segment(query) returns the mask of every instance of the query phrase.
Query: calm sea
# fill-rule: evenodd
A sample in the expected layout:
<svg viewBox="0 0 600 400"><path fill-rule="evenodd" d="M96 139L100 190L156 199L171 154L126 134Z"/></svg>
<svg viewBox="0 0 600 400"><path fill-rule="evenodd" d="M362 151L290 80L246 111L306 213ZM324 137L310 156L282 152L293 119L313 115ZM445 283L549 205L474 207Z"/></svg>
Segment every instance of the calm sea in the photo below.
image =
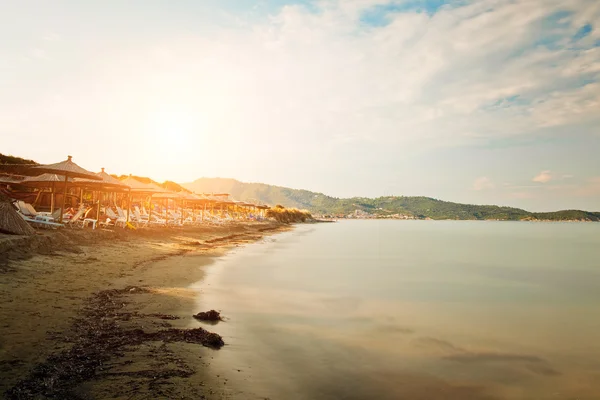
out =
<svg viewBox="0 0 600 400"><path fill-rule="evenodd" d="M345 221L336 223L298 226L293 230L240 249L208 267L207 278L199 283L199 309L219 308L229 320L209 328L223 335L228 346L213 353L209 373L223 382L228 399L421 399L425 400L504 399L600 399L600 223L467 222L457 221Z"/></svg>

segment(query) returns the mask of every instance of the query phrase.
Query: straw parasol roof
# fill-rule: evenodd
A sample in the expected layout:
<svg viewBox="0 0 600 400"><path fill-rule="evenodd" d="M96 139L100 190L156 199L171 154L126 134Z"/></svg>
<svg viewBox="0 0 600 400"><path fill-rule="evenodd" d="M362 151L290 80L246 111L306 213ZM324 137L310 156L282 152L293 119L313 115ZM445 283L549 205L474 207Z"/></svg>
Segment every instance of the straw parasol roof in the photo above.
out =
<svg viewBox="0 0 600 400"><path fill-rule="evenodd" d="M56 184L60 183L64 183L66 177L56 174L47 173L32 177L27 177L18 183L26 186L41 187L50 187ZM72 182L72 179L67 178L67 182Z"/></svg>
<svg viewBox="0 0 600 400"><path fill-rule="evenodd" d="M23 176L16 175L5 173L0 172L0 184L18 184L23 180Z"/></svg>
<svg viewBox="0 0 600 400"><path fill-rule="evenodd" d="M100 181L96 180L89 179L75 178L73 182L76 186L88 187L94 189L112 189L112 190L116 189L119 191L128 190L130 187L126 184L111 176L104 171L104 168L102 168L101 172L95 174L101 179Z"/></svg>
<svg viewBox="0 0 600 400"><path fill-rule="evenodd" d="M181 193L185 196L185 200L188 201L201 202L208 201L208 199L202 196L198 195L194 193Z"/></svg>
<svg viewBox="0 0 600 400"><path fill-rule="evenodd" d="M5 200L0 199L0 232L19 235L31 235L36 234L34 230L16 211L11 203Z"/></svg>
<svg viewBox="0 0 600 400"><path fill-rule="evenodd" d="M109 174L105 172L105 168L101 168L101 172L100 172L95 175L98 175L105 183L117 186L121 186L124 188L129 188L129 186L125 183L115 178Z"/></svg>
<svg viewBox="0 0 600 400"><path fill-rule="evenodd" d="M97 175L81 167L72 161L72 156L68 156L67 160L52 164L48 164L36 166L31 168L31 171L36 171L40 173L53 173L62 175L68 177L73 177L89 179L96 180L102 180Z"/></svg>
<svg viewBox="0 0 600 400"><path fill-rule="evenodd" d="M37 166L31 168L31 171L36 171L40 173L60 174L64 176L64 192L67 193L68 178L72 177L85 178L96 180L100 180L102 179L93 173L82 168L72 161L72 156L69 155L67 160L56 163ZM61 209L65 210L66 196L63 196L63 200ZM59 219L59 222L62 222L62 214Z"/></svg>
<svg viewBox="0 0 600 400"><path fill-rule="evenodd" d="M130 187L132 193L149 193L147 194L164 192L165 190L155 185L149 184L144 183L137 180L130 176L120 182Z"/></svg>
<svg viewBox="0 0 600 400"><path fill-rule="evenodd" d="M162 192L153 194L152 197L154 199L186 199L185 195L181 193L163 190Z"/></svg>
<svg viewBox="0 0 600 400"><path fill-rule="evenodd" d="M175 192L168 190L152 182L151 181L148 185L154 188L159 191L161 191L157 193L175 193Z"/></svg>

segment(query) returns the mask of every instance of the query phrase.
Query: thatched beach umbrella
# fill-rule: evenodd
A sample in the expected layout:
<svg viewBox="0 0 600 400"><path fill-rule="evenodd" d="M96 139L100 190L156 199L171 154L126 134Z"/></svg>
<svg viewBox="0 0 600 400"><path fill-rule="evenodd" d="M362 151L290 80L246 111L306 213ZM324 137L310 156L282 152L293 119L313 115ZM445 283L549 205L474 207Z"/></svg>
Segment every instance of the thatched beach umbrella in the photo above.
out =
<svg viewBox="0 0 600 400"><path fill-rule="evenodd" d="M51 189L51 214L54 210L55 200L55 185L65 181L65 177L60 175L54 174L46 173L41 175L33 177L28 177L22 180L19 184L26 186L34 187L38 187L42 188L47 187ZM67 178L67 181L71 182L73 180Z"/></svg>
<svg viewBox="0 0 600 400"><path fill-rule="evenodd" d="M139 181L132 177L131 173L127 178L121 180L122 183L127 185L130 187L129 192L128 210L127 215L127 222L129 222L129 209L131 205L131 194L137 194L151 196L156 193L161 193L166 192L166 190L152 183L147 184ZM150 208L150 213L152 213L152 208Z"/></svg>
<svg viewBox="0 0 600 400"><path fill-rule="evenodd" d="M61 211L59 219L59 222L62 222L62 217L65 206L67 189L68 178L80 178L96 180L102 180L97 175L79 166L72 161L72 156L69 155L67 160L58 163L36 166L30 169L42 173L58 174L64 176L64 192Z"/></svg>
<svg viewBox="0 0 600 400"><path fill-rule="evenodd" d="M100 172L95 175L98 175L105 183L110 185L111 186L119 187L123 189L127 190L131 187L125 183L105 172L105 168L101 168L101 172Z"/></svg>
<svg viewBox="0 0 600 400"><path fill-rule="evenodd" d="M0 184L12 185L13 184L19 184L24 178L23 176L0 172Z"/></svg>
<svg viewBox="0 0 600 400"><path fill-rule="evenodd" d="M180 200L181 202L182 209L181 218L181 222L183 222L183 201L185 197L182 193L170 191L163 189L163 191L152 195L152 199L161 199L166 200L167 208L167 212L168 210L168 202L170 199L173 200L174 206L176 200Z"/></svg>
<svg viewBox="0 0 600 400"><path fill-rule="evenodd" d="M99 180L76 178L73 179L73 186L79 187L83 190L84 188L96 192L113 192L111 193L129 191L131 187L106 173L104 168L101 168L101 172L95 174L101 179ZM97 215L99 219L101 204L100 196L98 196L97 209Z"/></svg>
<svg viewBox="0 0 600 400"><path fill-rule="evenodd" d="M0 232L18 235L31 235L36 234L34 230L17 212L9 201L0 199Z"/></svg>
<svg viewBox="0 0 600 400"><path fill-rule="evenodd" d="M130 186L106 173L103 167L100 172L94 174L101 180L95 179L89 179L75 178L73 181L74 186L86 187L86 188L103 190L106 191L128 191L130 188Z"/></svg>

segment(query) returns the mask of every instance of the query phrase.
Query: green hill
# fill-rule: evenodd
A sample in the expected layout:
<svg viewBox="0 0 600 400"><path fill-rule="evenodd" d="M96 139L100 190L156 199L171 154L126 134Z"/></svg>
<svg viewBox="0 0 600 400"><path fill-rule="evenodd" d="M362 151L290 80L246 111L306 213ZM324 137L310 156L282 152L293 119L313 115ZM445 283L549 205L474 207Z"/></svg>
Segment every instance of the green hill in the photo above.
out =
<svg viewBox="0 0 600 400"><path fill-rule="evenodd" d="M516 208L491 205L476 205L453 203L426 197L391 196L375 198L362 198L358 197L342 199L333 197L320 193L258 183L244 183L234 179L214 178L201 178L193 182L181 185L194 192L201 193L221 192L230 193L234 198L246 201L258 201L272 205L280 204L286 207L293 207L308 210L315 214L328 215L347 215L359 210L379 216L386 216L396 214L405 215L416 218L475 220L577 220L600 221L600 213L589 212L576 210L569 210L545 213L534 213Z"/></svg>
<svg viewBox="0 0 600 400"><path fill-rule="evenodd" d="M9 155L5 155L0 153L0 164L37 164L35 161L21 158L19 157Z"/></svg>
<svg viewBox="0 0 600 400"><path fill-rule="evenodd" d="M577 210L566 210L542 213L535 213L516 208L491 205L476 205L453 203L427 197L390 196L374 198L364 198L358 197L341 199L314 192L258 183L244 183L234 179L216 178L201 178L191 183L181 184L169 181L160 184L147 177L133 177L145 183L154 182L169 190L180 191L185 189L198 193L230 193L234 198L245 201L265 203L271 205L279 204L291 208L306 209L314 214L338 216L351 214L358 210L377 216L383 217L397 214L414 218L474 220L505 220L600 221L600 212L592 212ZM0 154L0 164L34 164L34 161L12 156Z"/></svg>

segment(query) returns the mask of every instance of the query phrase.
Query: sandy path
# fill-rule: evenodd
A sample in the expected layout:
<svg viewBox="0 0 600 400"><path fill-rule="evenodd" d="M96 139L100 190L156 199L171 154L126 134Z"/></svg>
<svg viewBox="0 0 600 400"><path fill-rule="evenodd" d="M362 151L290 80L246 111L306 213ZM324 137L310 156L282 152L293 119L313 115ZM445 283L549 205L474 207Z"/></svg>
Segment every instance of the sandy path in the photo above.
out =
<svg viewBox="0 0 600 400"><path fill-rule="evenodd" d="M101 347L113 340L100 334L106 327L111 333L140 329L151 334L167 329L186 329L200 326L190 316L199 310L194 310L194 294L186 288L203 277L202 267L230 247L257 240L265 234L288 228L277 224L263 223L240 223L226 226L139 232L112 231L100 232L81 231L65 232L51 239L53 244L69 250L64 252L50 252L47 246L39 246L41 254L31 254L31 250L16 252L0 269L0 394L12 389L8 398L27 398L34 395L57 396L63 398L201 398L217 391L203 385L202 371L197 369L200 357L210 358L210 350L201 348L197 344L176 339L172 341L150 340L110 347L110 351ZM87 358L105 358L93 370L93 375L81 372L81 379L67 379L64 371L47 371L59 364L67 364L74 360L64 355L78 346L103 348L103 353L90 353ZM101 291L108 293L111 307L106 307L106 297L98 297ZM130 291L122 291L127 287L137 287ZM90 333L92 324L97 332ZM69 370L67 375L80 373Z"/></svg>

